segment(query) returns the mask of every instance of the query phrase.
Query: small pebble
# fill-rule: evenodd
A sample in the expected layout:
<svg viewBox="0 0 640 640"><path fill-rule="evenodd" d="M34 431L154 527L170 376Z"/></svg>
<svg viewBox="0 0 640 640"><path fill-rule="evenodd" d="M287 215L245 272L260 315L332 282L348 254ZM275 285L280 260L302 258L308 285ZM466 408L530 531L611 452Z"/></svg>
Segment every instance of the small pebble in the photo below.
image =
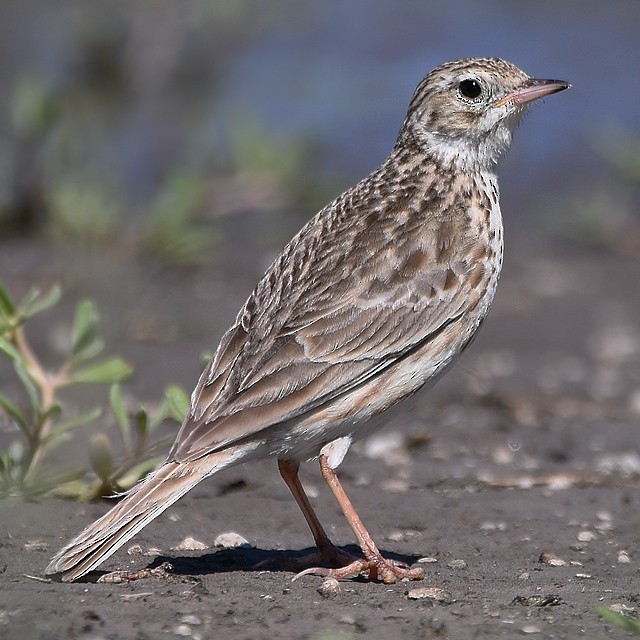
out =
<svg viewBox="0 0 640 640"><path fill-rule="evenodd" d="M480 530L487 531L506 531L507 527L506 522L491 522L484 522L479 526Z"/></svg>
<svg viewBox="0 0 640 640"><path fill-rule="evenodd" d="M397 542L400 541L405 541L410 538L414 538L420 536L420 532L413 530L396 530L389 533L387 537L388 540Z"/></svg>
<svg viewBox="0 0 640 640"><path fill-rule="evenodd" d="M317 486L305 483L304 486L304 490L308 497L311 498L318 498L320 494L320 492Z"/></svg>
<svg viewBox="0 0 640 640"><path fill-rule="evenodd" d="M419 599L428 599L440 602L452 602L452 594L443 588L435 587L421 587L419 588L415 588L410 590L405 593L408 599L416 600Z"/></svg>
<svg viewBox="0 0 640 640"><path fill-rule="evenodd" d="M520 580L528 580L530 577L530 573L527 571L523 571L516 577Z"/></svg>
<svg viewBox="0 0 640 640"><path fill-rule="evenodd" d="M635 612L635 607L628 606L622 603L614 603L606 607L611 610L621 614L627 614Z"/></svg>
<svg viewBox="0 0 640 640"><path fill-rule="evenodd" d="M591 574L583 573L578 573L574 576L578 579L591 579L592 577L592 575Z"/></svg>
<svg viewBox="0 0 640 640"><path fill-rule="evenodd" d="M371 476L364 474L360 474L353 479L353 484L358 487L365 487L371 485Z"/></svg>
<svg viewBox="0 0 640 640"><path fill-rule="evenodd" d="M363 454L368 458L382 460L387 464L391 466L410 464L410 456L406 450L404 434L398 431L389 431L377 434L367 439L363 443Z"/></svg>
<svg viewBox="0 0 640 640"><path fill-rule="evenodd" d="M582 530L577 535L577 540L581 542L587 542L592 541L597 539L597 535L593 531L587 530Z"/></svg>
<svg viewBox="0 0 640 640"><path fill-rule="evenodd" d="M407 493L409 489L409 484L406 480L399 478L392 478L381 483L381 489L386 492L391 493Z"/></svg>
<svg viewBox="0 0 640 640"><path fill-rule="evenodd" d="M418 558L417 563L437 563L438 559L435 557L431 556L427 556L427 557Z"/></svg>
<svg viewBox="0 0 640 640"><path fill-rule="evenodd" d="M187 614L182 617L181 620L182 623L194 626L197 626L202 624L202 620L197 616L192 614Z"/></svg>
<svg viewBox="0 0 640 640"><path fill-rule="evenodd" d="M340 584L337 579L331 577L324 580L317 590L320 595L324 598L333 598L337 596L341 593L341 588Z"/></svg>
<svg viewBox="0 0 640 640"><path fill-rule="evenodd" d="M231 549L234 548L252 548L252 546L244 537L237 533L233 532L219 534L214 541L214 545L215 547Z"/></svg>
<svg viewBox="0 0 640 640"><path fill-rule="evenodd" d="M391 541L401 541L405 540L405 535L402 531L396 530L388 534L387 538Z"/></svg>
<svg viewBox="0 0 640 640"><path fill-rule="evenodd" d="M29 541L24 544L24 550L30 552L38 551L40 552L49 551L49 546L46 542L38 540Z"/></svg>
<svg viewBox="0 0 640 640"><path fill-rule="evenodd" d="M631 560L628 551L624 550L619 550L617 558L617 562L620 564L626 564L630 563Z"/></svg>
<svg viewBox="0 0 640 640"><path fill-rule="evenodd" d="M465 560L463 559L454 559L447 563L447 568L458 570L466 569L467 568L467 564Z"/></svg>
<svg viewBox="0 0 640 640"><path fill-rule="evenodd" d="M127 554L130 555L143 555L144 553L142 546L138 544L134 544L127 549Z"/></svg>
<svg viewBox="0 0 640 640"><path fill-rule="evenodd" d="M539 562L546 565L555 567L562 566L566 566L567 562L563 559L556 555L550 552L542 552L539 558Z"/></svg>
<svg viewBox="0 0 640 640"><path fill-rule="evenodd" d="M191 627L185 624L183 624L174 628L173 632L175 633L173 634L180 636L187 637L192 635L192 631Z"/></svg>
<svg viewBox="0 0 640 640"><path fill-rule="evenodd" d="M625 477L633 476L640 473L640 454L632 451L616 454L607 454L602 456L596 463L596 471L606 475L619 474Z"/></svg>
<svg viewBox="0 0 640 640"><path fill-rule="evenodd" d="M528 634L541 633L542 630L540 626L534 624L523 626L521 630L523 634Z"/></svg>
<svg viewBox="0 0 640 640"><path fill-rule="evenodd" d="M126 594L120 595L120 599L125 602L131 602L139 600L143 600L149 596L153 596L155 592L138 592L136 593Z"/></svg>
<svg viewBox="0 0 640 640"><path fill-rule="evenodd" d="M210 548L206 544L197 540L189 536L184 539L176 546L171 549L175 551L192 550L204 550Z"/></svg>

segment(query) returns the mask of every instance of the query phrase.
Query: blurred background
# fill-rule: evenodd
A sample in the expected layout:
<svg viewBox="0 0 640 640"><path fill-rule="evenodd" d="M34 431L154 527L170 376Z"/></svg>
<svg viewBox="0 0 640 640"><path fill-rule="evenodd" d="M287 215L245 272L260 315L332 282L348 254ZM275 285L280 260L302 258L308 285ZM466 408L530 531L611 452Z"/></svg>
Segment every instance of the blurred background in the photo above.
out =
<svg viewBox="0 0 640 640"><path fill-rule="evenodd" d="M202 366L263 272L294 233L326 203L379 165L391 150L415 86L438 63L467 56L506 57L532 76L570 81L572 89L533 105L499 171L506 249L502 279L491 312L474 344L449 375L377 436L357 445L340 470L370 511L395 550L399 523L412 523L403 548L470 560L469 571L444 578L464 608L450 608L451 630L464 623L498 638L485 626L514 616L515 575L551 548L585 561L584 574L558 574L531 572L530 591L561 593L572 615L546 614L545 620L573 621L576 630L546 634L571 638L595 628L591 608L615 598L623 612L637 610L637 480L640 476L640 107L640 2L636 0L482 0L93 0L0 0L0 496L37 497L49 493L87 500L129 487L165 455L169 444L156 441L158 431L172 439L188 402L171 383L191 392ZM60 541L105 508L58 502L46 509L19 506L2 517L5 583L15 585L14 604L0 612L0 622L20 619L24 631L12 637L51 637L52 628L71 638L113 619L159 636L192 610L176 585L163 590L161 609L141 596L139 614L99 590L63 591L24 578L39 574ZM151 555L183 536L235 529L265 548L299 548L306 535L299 514L257 521L252 515L286 496L272 460L226 473L197 490L229 497L214 506L185 501L159 538L140 538ZM242 620L280 620L283 589L278 586L275 604L261 581L245 581L246 609L227 566L212 574L224 626ZM366 595L365 623L371 628L388 607ZM587 526L598 533L579 556L575 533ZM415 634L429 633L423 620L441 620L419 608ZM479 584L502 590L492 601L476 597ZM289 617L298 637L302 628L307 613ZM544 618L526 611L527 633ZM314 501L331 500L328 492L313 490ZM502 488L541 487L511 495ZM547 488L568 490L551 499ZM37 287L46 297L28 296Z"/></svg>
<svg viewBox="0 0 640 640"><path fill-rule="evenodd" d="M530 291L519 281L498 296L498 308L513 309L516 289L524 300L536 287L552 298L607 283L582 268L622 257L626 273L635 283L640 245L640 126L638 96L640 4L635 0L612 3L580 0L561 2L361 0L302 3L297 0L207 0L113 2L3 0L0 10L0 281L18 299L33 285L45 290L56 281L62 285L63 299L55 315L33 320L32 342L54 355L66 338L56 333L57 319L67 323L75 301L88 296L97 302L108 343L136 364L138 392L154 396L159 385L174 380L190 388L199 372L201 352L212 350L262 272L293 233L325 203L377 166L391 149L414 87L426 72L443 61L466 56L499 56L510 60L534 76L570 80L573 89L533 107L501 169L502 206L507 228L506 280L519 274L536 283ZM531 329L519 323L518 334L582 348L570 323L560 335L550 325ZM567 256L580 256L580 267L562 268ZM159 360L150 376L147 358Z"/></svg>

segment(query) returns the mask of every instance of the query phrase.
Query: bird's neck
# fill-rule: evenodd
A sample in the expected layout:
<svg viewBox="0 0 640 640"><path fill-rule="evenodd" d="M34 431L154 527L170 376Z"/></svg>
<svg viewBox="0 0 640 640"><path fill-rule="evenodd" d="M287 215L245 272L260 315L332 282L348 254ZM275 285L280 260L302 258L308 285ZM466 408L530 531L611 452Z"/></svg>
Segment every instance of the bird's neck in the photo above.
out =
<svg viewBox="0 0 640 640"><path fill-rule="evenodd" d="M384 174L388 166L394 176L400 174L404 176L406 182L427 183L431 189L435 184L437 190L451 188L455 180L457 191L463 191L471 188L480 181L489 184L495 184L497 189L497 177L495 171L495 163L472 161L459 152L455 152L451 146L443 145L426 147L403 143L396 146L386 162L381 166L381 170Z"/></svg>
<svg viewBox="0 0 640 640"><path fill-rule="evenodd" d="M496 135L486 136L479 139L450 136L430 131L421 131L419 136L414 132L410 132L405 129L401 132L393 152L410 149L414 153L421 155L440 166L457 172L491 174L495 174L495 168L500 157L508 147L511 141L511 131L504 129L501 136Z"/></svg>

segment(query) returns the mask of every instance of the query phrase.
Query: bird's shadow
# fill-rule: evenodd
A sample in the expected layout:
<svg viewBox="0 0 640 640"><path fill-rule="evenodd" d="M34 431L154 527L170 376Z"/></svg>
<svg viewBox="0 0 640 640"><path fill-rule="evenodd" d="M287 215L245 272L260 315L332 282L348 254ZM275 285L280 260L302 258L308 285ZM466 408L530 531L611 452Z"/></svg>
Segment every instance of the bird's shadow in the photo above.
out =
<svg viewBox="0 0 640 640"><path fill-rule="evenodd" d="M260 571L297 573L313 566L329 567L330 565L320 562L305 562L305 558L318 551L313 547L295 551L264 549L246 546L224 549L198 556L177 556L161 555L155 558L146 568L131 575L157 575L157 570L162 567L167 575L197 577L206 575L230 572L260 572ZM414 555L409 556L381 550L382 555L387 559L410 565L418 560L420 556ZM339 548L355 558L362 556L361 550L355 544ZM86 581L94 582L109 573L94 571L84 577Z"/></svg>

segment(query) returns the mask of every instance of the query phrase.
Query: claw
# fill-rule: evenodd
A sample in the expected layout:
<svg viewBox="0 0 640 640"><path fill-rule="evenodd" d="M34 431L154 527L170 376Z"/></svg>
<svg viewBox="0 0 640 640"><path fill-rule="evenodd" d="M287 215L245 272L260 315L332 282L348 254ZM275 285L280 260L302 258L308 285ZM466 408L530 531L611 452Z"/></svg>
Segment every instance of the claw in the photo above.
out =
<svg viewBox="0 0 640 640"><path fill-rule="evenodd" d="M340 579L357 576L362 573L368 573L369 579L374 580L380 579L386 584L393 584L400 580L420 580L424 578L424 570L420 568L412 568L405 564L385 559L381 555L370 559L361 558L339 568L333 569L321 567L312 567L298 573L292 578L292 582L305 575L318 575L328 578Z"/></svg>

